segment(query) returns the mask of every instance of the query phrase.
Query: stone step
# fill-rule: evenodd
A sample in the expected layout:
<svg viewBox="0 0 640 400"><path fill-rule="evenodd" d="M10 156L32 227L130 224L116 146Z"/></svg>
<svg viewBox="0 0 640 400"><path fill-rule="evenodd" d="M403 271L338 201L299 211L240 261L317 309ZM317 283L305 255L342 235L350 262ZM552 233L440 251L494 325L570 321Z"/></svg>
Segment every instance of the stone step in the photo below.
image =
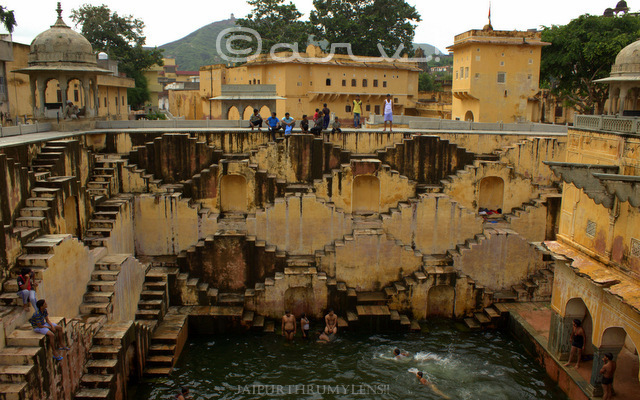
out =
<svg viewBox="0 0 640 400"><path fill-rule="evenodd" d="M260 315L255 315L253 320L252 322L252 326L253 328L262 329L264 328L265 320L264 316Z"/></svg>
<svg viewBox="0 0 640 400"><path fill-rule="evenodd" d="M148 367L144 369L144 374L150 376L165 376L170 374L171 370L171 368L167 367L158 367L150 368L152 367Z"/></svg>
<svg viewBox="0 0 640 400"><path fill-rule="evenodd" d="M31 197L47 197L52 198L57 196L57 194L62 190L58 188L38 187L40 186L31 189Z"/></svg>
<svg viewBox="0 0 640 400"><path fill-rule="evenodd" d="M13 383L28 382L29 376L34 370L34 365L0 365L0 382L7 383Z"/></svg>
<svg viewBox="0 0 640 400"><path fill-rule="evenodd" d="M173 365L173 355L152 355L147 358L147 363L148 367L152 368L165 367L171 368Z"/></svg>
<svg viewBox="0 0 640 400"><path fill-rule="evenodd" d="M359 317L368 316L390 316L390 311L387 306L375 305L357 305L356 308L357 314Z"/></svg>
<svg viewBox="0 0 640 400"><path fill-rule="evenodd" d="M141 300L138 302L138 306L139 310L141 310L160 309L162 307L163 301L164 300L159 300L156 299L152 300Z"/></svg>
<svg viewBox="0 0 640 400"><path fill-rule="evenodd" d="M18 305L22 306L22 301L18 302L19 298L17 294L17 292L14 291L0 294L0 304L4 306L18 306Z"/></svg>
<svg viewBox="0 0 640 400"><path fill-rule="evenodd" d="M396 310L390 310L390 320L393 321L400 321L401 318L399 312Z"/></svg>
<svg viewBox="0 0 640 400"><path fill-rule="evenodd" d="M244 294L240 293L218 293L218 301L217 299L218 304L225 305L243 305L244 303Z"/></svg>
<svg viewBox="0 0 640 400"><path fill-rule="evenodd" d="M400 315L400 322L401 326L409 328L411 324L410 319L405 315Z"/></svg>
<svg viewBox="0 0 640 400"><path fill-rule="evenodd" d="M243 313L242 318L243 322L246 323L251 323L253 320L255 315L254 311L249 310L245 310Z"/></svg>
<svg viewBox="0 0 640 400"><path fill-rule="evenodd" d="M118 270L99 270L92 272L91 277L92 281L116 281L118 277L120 271Z"/></svg>
<svg viewBox="0 0 640 400"><path fill-rule="evenodd" d="M346 314L347 316L347 322L350 323L358 321L358 316L357 312L349 311L348 310Z"/></svg>
<svg viewBox="0 0 640 400"><path fill-rule="evenodd" d="M89 351L91 359L117 359L121 349L119 346L113 346L93 345Z"/></svg>
<svg viewBox="0 0 640 400"><path fill-rule="evenodd" d="M112 387L115 375L111 374L84 374L81 378L81 387L89 389L109 389Z"/></svg>
<svg viewBox="0 0 640 400"><path fill-rule="evenodd" d="M30 329L28 330L16 329L6 338L6 342L7 346L22 347L41 347L44 341L44 335L37 333Z"/></svg>
<svg viewBox="0 0 640 400"><path fill-rule="evenodd" d="M469 329L474 330L480 329L481 327L480 323L474 318L465 318L464 321L465 324Z"/></svg>
<svg viewBox="0 0 640 400"><path fill-rule="evenodd" d="M113 311L113 303L82 303L79 308L81 314L110 315Z"/></svg>
<svg viewBox="0 0 640 400"><path fill-rule="evenodd" d="M115 224L115 220L105 219L91 219L89 222L89 227L92 228L107 228L111 229L113 228Z"/></svg>
<svg viewBox="0 0 640 400"><path fill-rule="evenodd" d="M337 327L343 329L348 328L348 323L344 318L340 317L338 317L337 322Z"/></svg>
<svg viewBox="0 0 640 400"><path fill-rule="evenodd" d="M51 212L51 208L49 207L24 207L20 209L20 216L25 217L49 217Z"/></svg>
<svg viewBox="0 0 640 400"><path fill-rule="evenodd" d="M56 200L54 197L31 197L27 199L25 203L27 207L46 207L51 208L52 205L55 204Z"/></svg>
<svg viewBox="0 0 640 400"><path fill-rule="evenodd" d="M141 319L146 320L150 320L159 319L162 311L161 309L138 309L136 312L135 316L136 320Z"/></svg>
<svg viewBox="0 0 640 400"><path fill-rule="evenodd" d="M410 330L416 332L417 332L421 331L421 327L418 321L414 320L412 320L411 323Z"/></svg>
<svg viewBox="0 0 640 400"><path fill-rule="evenodd" d="M97 291L110 292L114 292L115 287L116 283L115 281L97 281L93 280L89 282L87 286L89 291Z"/></svg>
<svg viewBox="0 0 640 400"><path fill-rule="evenodd" d="M35 363L36 358L43 349L44 348L38 347L6 347L0 350L0 365L31 365Z"/></svg>
<svg viewBox="0 0 640 400"><path fill-rule="evenodd" d="M76 392L74 399L77 400L89 400L110 399L110 389L94 388L96 389L82 388Z"/></svg>
<svg viewBox="0 0 640 400"><path fill-rule="evenodd" d="M357 292L357 302L360 304L385 304L387 301L387 296L384 292L380 291L376 291L372 292Z"/></svg>
<svg viewBox="0 0 640 400"><path fill-rule="evenodd" d="M165 298L166 292L163 290L143 290L140 295L141 299L146 300L164 300Z"/></svg>
<svg viewBox="0 0 640 400"><path fill-rule="evenodd" d="M495 308L491 307L487 307L483 310L486 315L493 320L498 319L500 316L500 314Z"/></svg>
<svg viewBox="0 0 640 400"><path fill-rule="evenodd" d="M36 267L43 268L47 268L49 261L55 256L52 254L26 254L19 256L17 260L20 267L27 267L32 268Z"/></svg>
<svg viewBox="0 0 640 400"><path fill-rule="evenodd" d="M109 303L113 300L114 292L99 292L91 291L93 292L88 292L84 294L83 298L85 303Z"/></svg>
<svg viewBox="0 0 640 400"><path fill-rule="evenodd" d="M474 313L474 315L475 319L481 324L488 324L492 321L491 320L486 314L479 312Z"/></svg>
<svg viewBox="0 0 640 400"><path fill-rule="evenodd" d="M17 383L0 383L0 396L5 396L0 398L4 400L26 400L27 398L26 392L27 386L27 382L21 382Z"/></svg>
<svg viewBox="0 0 640 400"><path fill-rule="evenodd" d="M91 374L112 374L116 373L116 368L119 361L116 359L97 359L93 360L88 360L85 365L85 369Z"/></svg>
<svg viewBox="0 0 640 400"><path fill-rule="evenodd" d="M172 356L175 352L176 348L176 344L153 344L149 346L149 355L170 355Z"/></svg>
<svg viewBox="0 0 640 400"><path fill-rule="evenodd" d="M25 227L38 228L42 227L44 223L47 218L45 217L19 217L15 219L15 221L16 225Z"/></svg>
<svg viewBox="0 0 640 400"><path fill-rule="evenodd" d="M266 333L274 333L275 331L275 325L274 321L270 320L269 320L265 322L263 331Z"/></svg>

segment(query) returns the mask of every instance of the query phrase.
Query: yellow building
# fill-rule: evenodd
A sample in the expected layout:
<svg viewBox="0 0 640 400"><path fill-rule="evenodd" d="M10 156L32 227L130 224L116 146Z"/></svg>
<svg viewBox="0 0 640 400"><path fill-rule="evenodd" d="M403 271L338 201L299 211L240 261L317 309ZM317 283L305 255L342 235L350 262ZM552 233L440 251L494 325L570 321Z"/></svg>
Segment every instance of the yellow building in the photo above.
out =
<svg viewBox="0 0 640 400"><path fill-rule="evenodd" d="M640 390L638 363L638 350L640 343L640 159L640 141L637 137L639 118L576 115L574 129L568 129L567 162L546 163L564 182L559 230L556 241L545 244L557 257L551 306L553 311L549 340L549 347L559 359L567 359L571 346L571 326L574 319L580 320L586 335L584 353L593 357L579 372L590 384L586 391L595 397L602 393L600 370L604 353L612 353L618 364L615 387L617 396L621 398L634 398ZM640 68L639 60L618 56L612 71L612 89L618 89L612 96L624 96L614 84L630 82ZM640 48L640 40L622 50L620 54L636 54ZM623 99L619 104L620 113L627 109Z"/></svg>
<svg viewBox="0 0 640 400"><path fill-rule="evenodd" d="M537 31L494 31L489 23L483 30L471 30L455 36L454 44L447 49L454 54L452 119L480 122L514 122L537 121L539 117L539 107L534 97L538 92L541 52L541 48L549 43L541 42L541 33Z"/></svg>
<svg viewBox="0 0 640 400"><path fill-rule="evenodd" d="M352 120L352 102L358 93L363 103L362 118L372 114L381 114L385 95L392 94L395 103L394 114L417 114L416 105L418 98L418 76L420 71L413 62L387 62L380 58L365 63L345 55L335 55L328 61L321 60L325 55L318 47L310 46L295 59L285 52L276 55L289 60L274 60L267 54L261 55L238 67L228 68L223 64L206 66L200 69L200 94L204 115L209 118L218 119L248 118L254 107L260 109L263 117L275 110L280 117L289 111L295 119L300 119L303 114L311 115L326 102L332 112L341 119ZM222 95L227 85L251 85L253 91L262 93L258 95L252 93L228 95ZM275 102L275 108L266 103Z"/></svg>

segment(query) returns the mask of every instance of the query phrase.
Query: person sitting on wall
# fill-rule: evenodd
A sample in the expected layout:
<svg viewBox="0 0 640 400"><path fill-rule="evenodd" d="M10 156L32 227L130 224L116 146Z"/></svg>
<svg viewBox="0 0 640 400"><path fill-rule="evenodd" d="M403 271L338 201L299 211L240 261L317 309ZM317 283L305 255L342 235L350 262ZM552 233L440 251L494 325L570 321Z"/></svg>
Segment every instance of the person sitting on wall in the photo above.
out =
<svg viewBox="0 0 640 400"><path fill-rule="evenodd" d="M334 312L333 309L329 309L328 313L325 317L325 321L326 325L324 332L328 335L335 334L337 334L337 316Z"/></svg>
<svg viewBox="0 0 640 400"><path fill-rule="evenodd" d="M267 120L267 121L269 128L268 128L271 135L273 141L277 140L276 139L276 132L281 129L281 126L280 121L276 116L276 112L272 112L271 118L270 116Z"/></svg>
<svg viewBox="0 0 640 400"><path fill-rule="evenodd" d="M295 120L288 112L286 113L285 114L285 118L282 119L281 122L284 126L284 133L285 137L287 137L292 134L292 130L295 125Z"/></svg>
<svg viewBox="0 0 640 400"><path fill-rule="evenodd" d="M47 305L44 299L42 299L37 301L36 305L37 307L35 312L29 320L33 328L34 332L46 335L52 349L54 359L61 361L63 358L60 354L59 350L69 350L68 347L63 346L64 338L62 327L51 322L48 317ZM56 345L56 337L60 346L59 349Z"/></svg>
<svg viewBox="0 0 640 400"><path fill-rule="evenodd" d="M612 391L612 387L613 379L616 368L616 363L613 359L613 353L605 353L603 360L605 364L600 370L599 373L603 376L601 381L603 389L603 395L602 400L609 400L613 396Z"/></svg>
<svg viewBox="0 0 640 400"><path fill-rule="evenodd" d="M315 113L313 121L314 121L314 125L310 130L310 132L316 136L318 136L322 133L323 127L323 119L319 112L319 109L316 109L316 113Z"/></svg>
<svg viewBox="0 0 640 400"><path fill-rule="evenodd" d="M300 124L302 133L308 133L309 131L309 121L307 115L303 115L303 116Z"/></svg>
<svg viewBox="0 0 640 400"><path fill-rule="evenodd" d="M250 118L250 125L252 132L257 125L257 127L259 132L261 131L262 123L263 125L263 120L259 113L259 109L254 109L252 114Z"/></svg>
<svg viewBox="0 0 640 400"><path fill-rule="evenodd" d="M37 284L35 281L35 275L33 271L28 268L22 268L20 274L17 278L17 282L19 290L18 295L23 301L23 307L25 311L29 309L29 301L33 305L34 311L37 310L37 303L35 289L37 288Z"/></svg>
<svg viewBox="0 0 640 400"><path fill-rule="evenodd" d="M574 319L573 324L571 339L571 348L568 361L564 366L566 367L570 365L572 359L574 354L577 353L577 359L575 367L579 368L580 363L583 350L584 352L585 340L585 332L581 325L581 321L578 319Z"/></svg>
<svg viewBox="0 0 640 400"><path fill-rule="evenodd" d="M282 318L282 333L288 341L292 341L296 332L297 325L296 318L286 309L285 314Z"/></svg>
<svg viewBox="0 0 640 400"><path fill-rule="evenodd" d="M78 119L77 115L79 111L77 106L74 105L72 101L68 100L66 105L63 111L63 118L66 119Z"/></svg>
<svg viewBox="0 0 640 400"><path fill-rule="evenodd" d="M337 115L331 125L332 129L331 133L333 134L337 133L341 133L341 128L340 130L341 124Z"/></svg>

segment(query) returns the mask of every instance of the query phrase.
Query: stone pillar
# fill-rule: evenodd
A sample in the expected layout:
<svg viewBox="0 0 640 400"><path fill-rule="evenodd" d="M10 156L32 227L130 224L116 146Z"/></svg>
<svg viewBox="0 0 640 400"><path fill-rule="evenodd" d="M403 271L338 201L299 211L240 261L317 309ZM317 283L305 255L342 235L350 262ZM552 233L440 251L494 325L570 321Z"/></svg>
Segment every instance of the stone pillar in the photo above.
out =
<svg viewBox="0 0 640 400"><path fill-rule="evenodd" d="M93 94L94 100L94 108L93 106L94 111L94 115L95 117L99 116L99 101L98 88L97 81L94 79L92 83Z"/></svg>
<svg viewBox="0 0 640 400"><path fill-rule="evenodd" d="M600 397L603 395L603 391L601 383L603 377L598 373L604 364L603 358L605 353L612 353L615 361L617 360L618 355L622 348L617 346L612 347L608 346L603 346L599 348L594 346L593 349L594 349L592 371L590 382L593 397Z"/></svg>
<svg viewBox="0 0 640 400"><path fill-rule="evenodd" d="M562 317L554 311L552 314L550 324L549 339L548 343L550 351L560 360L564 361L568 359L571 348L571 337L573 325L572 324L573 320L577 318L581 318L581 316L568 316Z"/></svg>
<svg viewBox="0 0 640 400"><path fill-rule="evenodd" d="M89 82L88 78L85 77L82 82L83 90L84 103L85 111L85 116L88 117L93 117L92 112L90 107L89 94Z"/></svg>
<svg viewBox="0 0 640 400"><path fill-rule="evenodd" d="M37 80L37 87L39 100L38 115L41 117L45 117L45 103L46 99L45 97L46 87L46 83L44 77L38 77Z"/></svg>
<svg viewBox="0 0 640 400"><path fill-rule="evenodd" d="M61 92L61 95L62 105L63 111L67 103L67 95L68 85L67 78L65 77L59 77L59 84Z"/></svg>
<svg viewBox="0 0 640 400"><path fill-rule="evenodd" d="M34 118L38 117L37 109L38 111L36 96L36 80L32 79L30 79L30 94L29 99L31 102L33 113ZM17 103L16 106L17 108Z"/></svg>
<svg viewBox="0 0 640 400"><path fill-rule="evenodd" d="M619 100L619 111L618 109L619 116L623 116L623 112L624 110L627 93L627 89L625 88L621 88Z"/></svg>
<svg viewBox="0 0 640 400"><path fill-rule="evenodd" d="M614 98L613 94L615 87L612 85L611 84L609 88L608 107L607 114L610 115L612 115L613 111L613 104Z"/></svg>

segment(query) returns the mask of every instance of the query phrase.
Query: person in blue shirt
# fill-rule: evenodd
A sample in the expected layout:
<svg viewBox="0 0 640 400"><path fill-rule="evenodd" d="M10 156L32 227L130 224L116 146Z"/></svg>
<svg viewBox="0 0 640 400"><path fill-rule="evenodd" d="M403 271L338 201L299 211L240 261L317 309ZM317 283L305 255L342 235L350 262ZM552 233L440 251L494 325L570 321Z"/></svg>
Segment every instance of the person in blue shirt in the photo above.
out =
<svg viewBox="0 0 640 400"><path fill-rule="evenodd" d="M291 117L289 113L285 113L285 117L281 121L284 126L284 127L285 133L284 131L285 137L286 137L292 133L292 130L295 125L295 119Z"/></svg>
<svg viewBox="0 0 640 400"><path fill-rule="evenodd" d="M276 138L276 133L281 127L280 121L276 116L276 112L272 112L272 116L267 119L268 128L271 135L273 141L275 142Z"/></svg>

